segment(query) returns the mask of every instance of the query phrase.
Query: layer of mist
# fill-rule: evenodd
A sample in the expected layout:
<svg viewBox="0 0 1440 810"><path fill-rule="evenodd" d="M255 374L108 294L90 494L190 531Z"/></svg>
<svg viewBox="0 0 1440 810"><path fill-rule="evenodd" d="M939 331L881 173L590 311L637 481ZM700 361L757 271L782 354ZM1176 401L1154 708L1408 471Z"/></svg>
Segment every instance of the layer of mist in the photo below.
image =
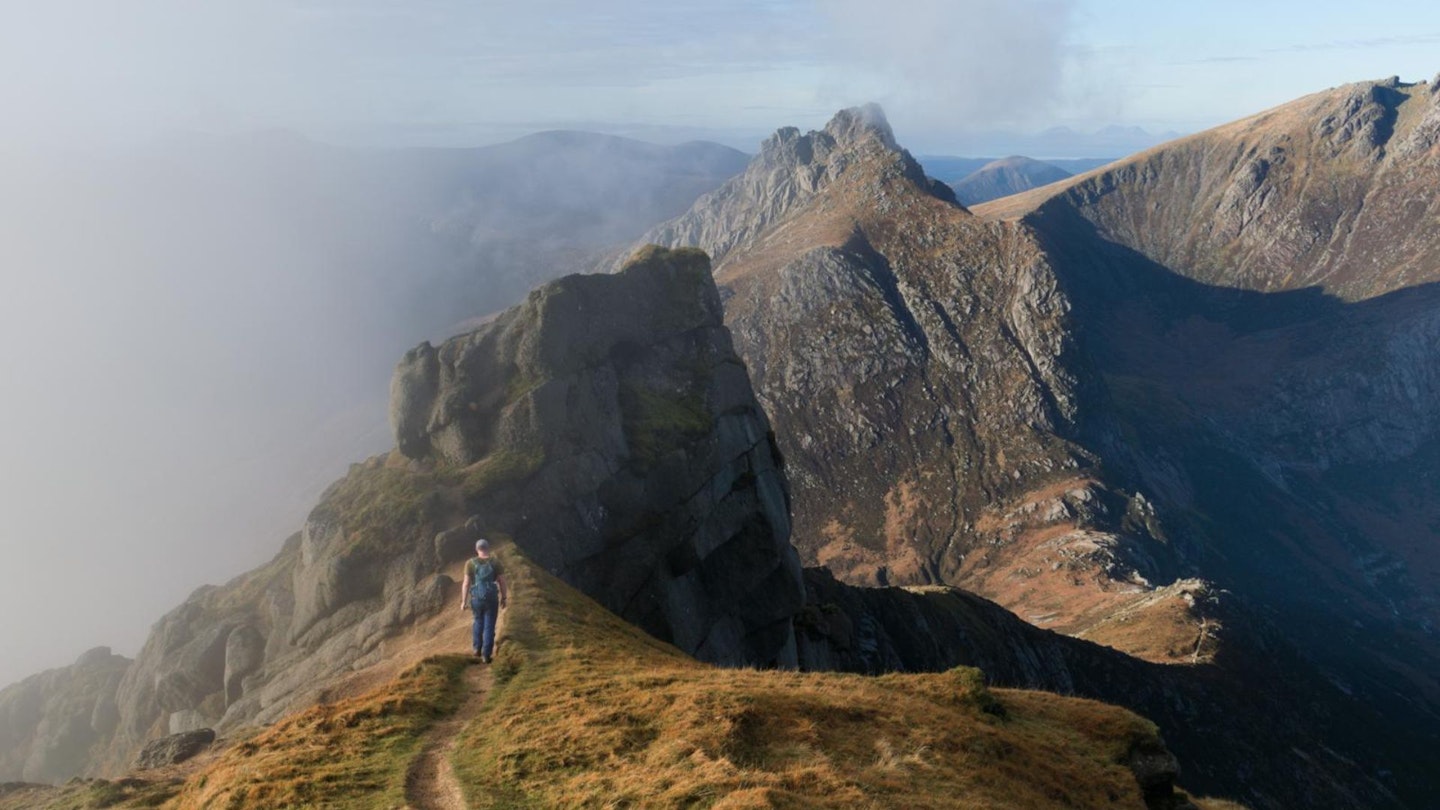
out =
<svg viewBox="0 0 1440 810"><path fill-rule="evenodd" d="M241 137L179 136L123 153L0 157L7 181L0 193L0 377L7 387L0 413L7 462L0 487L1 615L5 615L0 685L103 644L133 654L151 623L201 583L223 581L271 556L344 467L391 445L385 412L390 372L407 347L454 332L464 320L511 305L538 281L587 268L741 168L745 155L710 143L665 147L586 133L546 133L479 149L362 151L326 146L281 132Z"/></svg>

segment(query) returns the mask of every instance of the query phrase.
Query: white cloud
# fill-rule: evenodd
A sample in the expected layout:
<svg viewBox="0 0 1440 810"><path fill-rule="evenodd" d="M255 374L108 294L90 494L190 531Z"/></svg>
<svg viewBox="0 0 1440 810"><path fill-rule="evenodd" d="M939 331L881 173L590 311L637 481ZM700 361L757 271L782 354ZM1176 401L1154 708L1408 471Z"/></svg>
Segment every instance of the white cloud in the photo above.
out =
<svg viewBox="0 0 1440 810"><path fill-rule="evenodd" d="M883 88L893 116L929 128L975 129L1031 123L1064 99L1066 62L1074 56L1069 34L1076 3L1071 0L912 0L877 4L871 0L827 0L819 5L833 27L832 54L837 61L868 73L871 87Z"/></svg>

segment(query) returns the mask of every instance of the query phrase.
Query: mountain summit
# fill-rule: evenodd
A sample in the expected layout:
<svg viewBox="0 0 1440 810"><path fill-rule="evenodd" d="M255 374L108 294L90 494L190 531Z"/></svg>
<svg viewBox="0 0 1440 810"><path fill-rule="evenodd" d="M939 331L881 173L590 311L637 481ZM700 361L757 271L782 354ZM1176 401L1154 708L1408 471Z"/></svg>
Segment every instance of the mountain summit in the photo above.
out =
<svg viewBox="0 0 1440 810"><path fill-rule="evenodd" d="M689 213L646 237L696 243L718 255L714 271L726 297L727 320L777 431L795 493L796 542L808 562L829 565L842 577L854 582L980 584L974 577L996 577L997 587L977 590L1006 602L998 583L1029 555L1012 547L973 555L981 527L998 526L1015 536L1053 524L1046 518L1006 517L1032 493L1065 482L1039 511L1089 515L1082 532L1060 544L1075 551L1072 564L1106 581L1141 582L1157 578L1166 551L1140 533L1122 542L1103 515L1125 513L1126 496L1110 492L1084 471L1094 460L1074 441L1080 378L1068 317L1070 307L1037 243L1022 229L979 222L897 145L871 108L843 111L820 133L781 129L744 173L698 201ZM1059 600L1009 601L1011 609L1051 616L1053 624L1072 627L1095 606L1094 598Z"/></svg>
<svg viewBox="0 0 1440 810"><path fill-rule="evenodd" d="M1432 83L1406 83L1393 78L1325 90L1224 126L1157 147L1064 183L991 203L980 209L988 219L1059 218L1063 209L1080 214L1101 237L1130 247L1157 264L1206 284L1270 293L1316 286L1344 300L1357 301L1415 285L1440 281L1440 241L1433 236L1440 209L1435 189L1440 183L1440 94Z"/></svg>
<svg viewBox="0 0 1440 810"><path fill-rule="evenodd" d="M719 265L730 251L752 239L833 186L865 187L875 172L911 182L942 200L954 201L953 192L943 184L927 178L919 163L898 145L881 108L871 104L838 112L822 130L802 134L794 127L781 128L763 142L760 152L743 172L716 190L702 196L688 212L642 236L643 243L688 245L701 248Z"/></svg>

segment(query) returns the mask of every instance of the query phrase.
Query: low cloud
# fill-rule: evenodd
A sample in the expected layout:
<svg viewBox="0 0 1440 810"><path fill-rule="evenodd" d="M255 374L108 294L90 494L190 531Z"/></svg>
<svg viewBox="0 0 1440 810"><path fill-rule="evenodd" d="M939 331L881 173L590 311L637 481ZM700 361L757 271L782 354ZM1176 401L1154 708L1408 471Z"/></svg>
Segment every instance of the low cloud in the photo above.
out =
<svg viewBox="0 0 1440 810"><path fill-rule="evenodd" d="M1031 123L1065 99L1066 64L1077 55L1069 36L1076 8L1074 0L910 0L906 2L876 3L871 0L833 0L822 5L822 12L834 30L832 58L868 72L894 114L929 127L940 126L962 129L987 128Z"/></svg>

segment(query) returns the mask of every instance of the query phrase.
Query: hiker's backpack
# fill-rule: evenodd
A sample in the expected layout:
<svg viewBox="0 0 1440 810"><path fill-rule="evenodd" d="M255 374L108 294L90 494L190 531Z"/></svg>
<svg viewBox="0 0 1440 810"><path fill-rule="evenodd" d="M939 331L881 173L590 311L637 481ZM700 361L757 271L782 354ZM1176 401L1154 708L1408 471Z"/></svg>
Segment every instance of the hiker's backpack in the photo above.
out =
<svg viewBox="0 0 1440 810"><path fill-rule="evenodd" d="M493 559L480 560L477 556L471 578L470 605L473 610L479 610L485 602L497 593L495 566Z"/></svg>

